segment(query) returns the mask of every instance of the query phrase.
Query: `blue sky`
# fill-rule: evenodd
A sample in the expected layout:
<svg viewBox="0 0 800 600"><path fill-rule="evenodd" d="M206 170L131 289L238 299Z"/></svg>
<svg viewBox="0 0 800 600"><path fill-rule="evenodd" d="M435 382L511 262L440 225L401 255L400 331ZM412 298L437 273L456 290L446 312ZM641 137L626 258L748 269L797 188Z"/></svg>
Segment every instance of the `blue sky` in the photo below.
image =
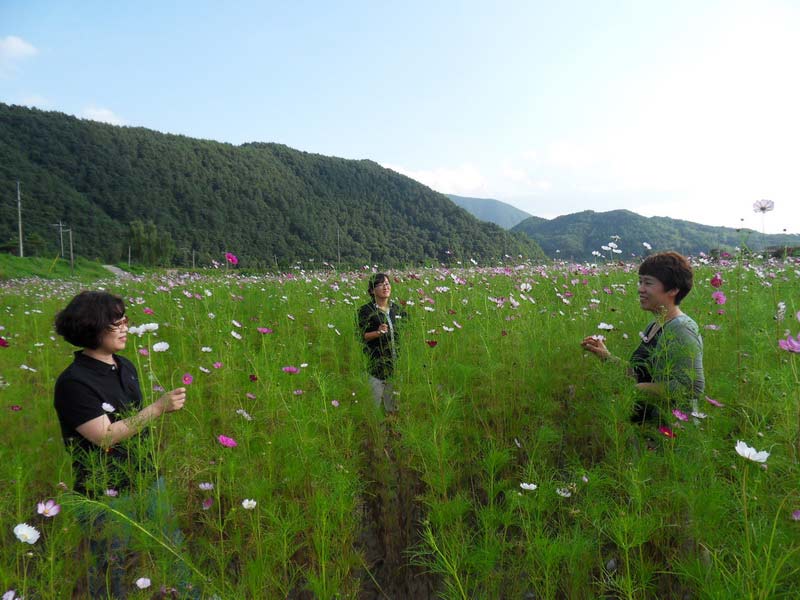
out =
<svg viewBox="0 0 800 600"><path fill-rule="evenodd" d="M800 79L796 75L800 46L800 1L720 1L412 2L193 2L79 3L2 0L0 7L0 101L66 112L80 117L239 144L248 141L279 142L306 151L351 158L367 158L404 173L442 192L501 199L543 218L588 209L601 211L619 208L711 224L800 233L800 179L796 165L800 140ZM776 209L763 218L752 211L754 201L771 198Z"/></svg>

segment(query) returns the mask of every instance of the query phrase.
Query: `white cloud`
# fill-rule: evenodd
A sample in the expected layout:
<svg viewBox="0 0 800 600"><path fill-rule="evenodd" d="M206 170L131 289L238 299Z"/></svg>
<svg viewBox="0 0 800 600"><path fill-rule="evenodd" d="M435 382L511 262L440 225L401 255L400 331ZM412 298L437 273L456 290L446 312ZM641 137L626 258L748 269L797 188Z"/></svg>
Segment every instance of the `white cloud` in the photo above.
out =
<svg viewBox="0 0 800 600"><path fill-rule="evenodd" d="M466 164L453 168L438 168L427 170L414 170L395 165L384 164L383 166L414 179L439 192L460 195L473 196L485 193L487 189L485 177L477 168L470 164Z"/></svg>
<svg viewBox="0 0 800 600"><path fill-rule="evenodd" d="M13 70L18 62L25 59L36 55L39 51L31 44L16 36L7 36L0 39L0 74Z"/></svg>
<svg viewBox="0 0 800 600"><path fill-rule="evenodd" d="M109 109L101 107L97 107L92 105L83 110L80 116L86 119L102 122L114 125L125 125L125 121L115 114Z"/></svg>

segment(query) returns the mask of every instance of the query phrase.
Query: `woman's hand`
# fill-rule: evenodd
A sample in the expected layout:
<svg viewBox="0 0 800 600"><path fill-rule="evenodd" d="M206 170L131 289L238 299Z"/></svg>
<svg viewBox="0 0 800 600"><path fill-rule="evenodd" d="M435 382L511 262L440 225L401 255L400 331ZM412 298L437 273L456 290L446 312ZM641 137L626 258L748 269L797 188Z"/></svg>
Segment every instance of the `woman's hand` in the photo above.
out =
<svg viewBox="0 0 800 600"><path fill-rule="evenodd" d="M588 336L582 340L581 345L584 349L594 354L603 360L608 360L612 355L605 345L604 340L598 336Z"/></svg>
<svg viewBox="0 0 800 600"><path fill-rule="evenodd" d="M377 331L380 335L386 334L388 331L388 324L384 323L382 323L379 327Z"/></svg>
<svg viewBox="0 0 800 600"><path fill-rule="evenodd" d="M164 395L159 398L158 403L160 403L163 413L176 411L182 409L186 400L186 388L180 387L182 388L177 388L165 393Z"/></svg>

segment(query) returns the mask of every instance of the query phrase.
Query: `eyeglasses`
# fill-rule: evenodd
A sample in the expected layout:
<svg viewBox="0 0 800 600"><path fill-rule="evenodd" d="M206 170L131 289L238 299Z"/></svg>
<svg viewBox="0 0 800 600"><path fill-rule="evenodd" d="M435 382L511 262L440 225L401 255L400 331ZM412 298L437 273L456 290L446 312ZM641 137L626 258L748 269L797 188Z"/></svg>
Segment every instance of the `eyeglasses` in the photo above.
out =
<svg viewBox="0 0 800 600"><path fill-rule="evenodd" d="M127 316L123 315L123 317L117 321L108 326L109 331L116 331L120 330L123 326L128 328L130 320Z"/></svg>

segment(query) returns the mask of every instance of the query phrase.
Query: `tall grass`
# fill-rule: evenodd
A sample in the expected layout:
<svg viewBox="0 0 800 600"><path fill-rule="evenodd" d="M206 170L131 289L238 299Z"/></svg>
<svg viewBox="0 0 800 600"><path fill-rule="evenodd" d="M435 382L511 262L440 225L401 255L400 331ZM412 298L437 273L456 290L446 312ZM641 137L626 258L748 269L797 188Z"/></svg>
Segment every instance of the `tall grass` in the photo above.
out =
<svg viewBox="0 0 800 600"><path fill-rule="evenodd" d="M185 539L180 545L162 536L159 523L140 510L133 518L135 561L128 569L133 596L150 597L152 589L137 591L132 582L147 576L155 587L179 588L185 575L204 597L388 597L507 598L796 597L798 590L798 467L798 357L776 347L785 329L798 333L798 264L742 261L697 266L695 289L681 305L703 328L708 395L725 406L700 401L706 417L694 423L670 422L676 438L646 439L627 419L636 396L622 366L593 360L578 345L585 334L604 333L614 354L629 356L650 316L638 310L632 267L612 265L506 265L493 268L428 268L394 273L393 299L408 302L395 381L401 409L397 418L384 419L371 400L354 314L366 299L366 272L295 272L274 278L228 274L154 274L128 281L105 280L94 284L124 296L134 322L158 322L158 332L129 339L125 354L137 363L147 402L192 374L186 409L156 423L148 440ZM80 589L86 568L73 495L58 486L71 484L70 462L63 448L52 403L53 380L70 361L72 349L52 333L52 317L80 287L76 282L8 282L2 289L0 368L0 587L37 597L63 598ZM737 439L772 453L764 467L739 456L733 449ZM34 545L21 544L11 531L21 521L37 526L43 537ZM63 502L63 512L50 520L36 514L36 503L49 497ZM715 305L709 280L717 270L723 274L727 304ZM221 433L237 440L237 448L223 448L216 440ZM778 301L788 304L784 321L774 319ZM167 353L152 352L156 340L170 343ZM257 500L255 510L242 507L244 498ZM611 332L596 329L600 322L613 324Z"/></svg>

